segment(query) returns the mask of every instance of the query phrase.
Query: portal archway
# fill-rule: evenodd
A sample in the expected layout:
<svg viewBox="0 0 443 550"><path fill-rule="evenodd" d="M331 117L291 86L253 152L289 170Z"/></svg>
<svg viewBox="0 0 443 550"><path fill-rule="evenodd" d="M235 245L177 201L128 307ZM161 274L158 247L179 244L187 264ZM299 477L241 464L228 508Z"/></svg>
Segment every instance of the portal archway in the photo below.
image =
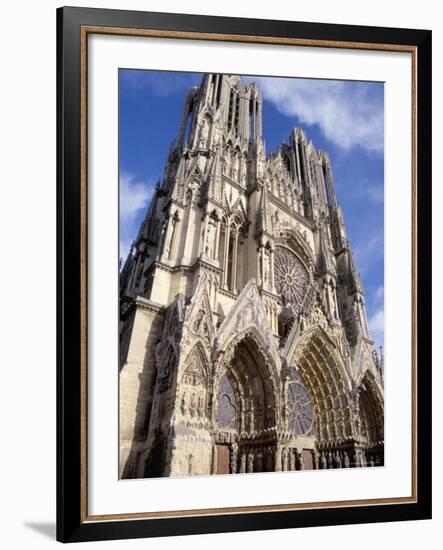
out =
<svg viewBox="0 0 443 550"><path fill-rule="evenodd" d="M234 347L227 355L227 359L224 363L217 381L215 416L215 422L217 426L216 443L216 473L255 472L273 471L275 463L274 459L276 444L275 432L278 421L280 404L278 383L274 374L275 365L272 365L272 358L261 349L254 335L248 333L230 345ZM229 450L229 461L226 459Z"/></svg>
<svg viewBox="0 0 443 550"><path fill-rule="evenodd" d="M319 327L314 327L303 336L297 346L291 358L291 363L297 367L312 402L314 413L313 431L316 441L318 468L337 468L352 465L354 460L354 416L350 396L352 392L352 381L341 356L327 334Z"/></svg>
<svg viewBox="0 0 443 550"><path fill-rule="evenodd" d="M361 443L363 450L363 458L367 466L379 466L384 464L384 414L383 399L373 375L367 370L358 388L358 419Z"/></svg>

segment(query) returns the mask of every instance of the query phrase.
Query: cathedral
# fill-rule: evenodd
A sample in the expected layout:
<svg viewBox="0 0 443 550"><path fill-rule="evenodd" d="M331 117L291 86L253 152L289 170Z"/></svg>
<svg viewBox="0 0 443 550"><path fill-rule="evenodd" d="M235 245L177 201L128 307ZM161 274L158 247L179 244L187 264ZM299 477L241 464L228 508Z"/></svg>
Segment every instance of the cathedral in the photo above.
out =
<svg viewBox="0 0 443 550"><path fill-rule="evenodd" d="M121 478L223 474L378 466L384 465L384 403L382 354L377 354L369 332L365 308L365 294L348 241L343 214L336 197L329 154L316 148L303 129L295 128L277 150L267 155L262 131L263 99L257 84L246 85L237 75L208 74L185 97L183 114L177 136L170 148L163 174L126 260L120 271L119 461Z"/></svg>

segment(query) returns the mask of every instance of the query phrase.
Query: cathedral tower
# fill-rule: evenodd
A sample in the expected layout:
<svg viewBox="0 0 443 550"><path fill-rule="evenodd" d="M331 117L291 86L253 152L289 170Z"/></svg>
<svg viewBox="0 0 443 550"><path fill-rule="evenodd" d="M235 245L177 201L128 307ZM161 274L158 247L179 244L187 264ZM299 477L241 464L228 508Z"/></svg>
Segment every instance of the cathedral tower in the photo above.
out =
<svg viewBox="0 0 443 550"><path fill-rule="evenodd" d="M240 76L208 74L187 95L176 141L171 147L162 179L158 184L144 220L120 274L120 466L122 478L346 467L383 464L383 393L382 364L373 349L366 318L363 288L346 235L343 214L337 202L329 156L309 143L303 130L294 128L287 142L267 156L262 133L262 94L255 84L245 85Z"/></svg>

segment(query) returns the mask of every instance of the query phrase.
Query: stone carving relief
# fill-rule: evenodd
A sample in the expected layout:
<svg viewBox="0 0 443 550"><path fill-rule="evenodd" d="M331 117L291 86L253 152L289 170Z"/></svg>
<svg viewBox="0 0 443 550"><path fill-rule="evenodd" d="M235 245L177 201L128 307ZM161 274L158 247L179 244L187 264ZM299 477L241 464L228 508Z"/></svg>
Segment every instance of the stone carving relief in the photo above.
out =
<svg viewBox="0 0 443 550"><path fill-rule="evenodd" d="M263 257L263 281L264 285L268 287L271 286L271 251L269 248L265 247Z"/></svg>
<svg viewBox="0 0 443 550"><path fill-rule="evenodd" d="M181 413L187 424L196 426L202 428L207 422L207 384L204 370L197 357L194 355L183 373L181 388L181 396L180 407Z"/></svg>
<svg viewBox="0 0 443 550"><path fill-rule="evenodd" d="M208 291L211 284L211 277L204 273L198 284L193 297L186 311L185 318L185 322L187 329L184 333L184 337L181 344L182 351L189 350L196 337L203 343L208 354L212 348L214 333L214 327Z"/></svg>
<svg viewBox="0 0 443 550"><path fill-rule="evenodd" d="M210 127L209 126L209 120L205 118L202 122L200 137L199 144L200 149L205 149L207 145Z"/></svg>
<svg viewBox="0 0 443 550"><path fill-rule="evenodd" d="M261 344L277 359L276 347L272 332L267 318L263 303L254 280L250 280L242 291L235 305L231 310L219 329L219 347L224 347L229 339L230 342L232 338L245 332L247 328L252 327L255 329L263 340Z"/></svg>
<svg viewBox="0 0 443 550"><path fill-rule="evenodd" d="M212 217L208 220L208 224L207 226L205 243L204 248L204 252L205 256L209 258L213 258L214 256L215 239L216 233L216 221Z"/></svg>

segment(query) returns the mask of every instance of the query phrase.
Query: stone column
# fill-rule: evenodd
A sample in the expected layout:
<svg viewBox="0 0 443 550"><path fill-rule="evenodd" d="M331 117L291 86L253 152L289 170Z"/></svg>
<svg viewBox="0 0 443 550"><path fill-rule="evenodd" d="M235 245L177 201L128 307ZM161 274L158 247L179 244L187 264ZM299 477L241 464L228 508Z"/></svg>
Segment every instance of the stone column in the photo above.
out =
<svg viewBox="0 0 443 550"><path fill-rule="evenodd" d="M259 286L263 287L264 285L264 271L265 267L264 262L264 248L262 244L260 244L259 253Z"/></svg>
<svg viewBox="0 0 443 550"><path fill-rule="evenodd" d="M281 454L282 456L282 471L287 471L288 469L288 450L285 446L284 448L283 446Z"/></svg>
<svg viewBox="0 0 443 550"><path fill-rule="evenodd" d="M220 232L221 220L217 220L216 234L215 241L215 245L214 250L213 259L218 259L219 255L219 248Z"/></svg>
<svg viewBox="0 0 443 550"><path fill-rule="evenodd" d="M246 454L244 450L243 449L241 453L240 464L240 473L245 473L246 471Z"/></svg>
<svg viewBox="0 0 443 550"><path fill-rule="evenodd" d="M289 471L297 470L296 469L294 465L294 453L293 449L289 449L288 467Z"/></svg>
<svg viewBox="0 0 443 550"><path fill-rule="evenodd" d="M247 472L249 473L253 473L254 471L254 455L252 451L250 451L247 456Z"/></svg>
<svg viewBox="0 0 443 550"><path fill-rule="evenodd" d="M208 229L208 225L209 215L207 211L202 218L203 222L203 231L201 235L201 240L202 238L199 248L199 254L205 256L205 251L206 237Z"/></svg>
<svg viewBox="0 0 443 550"><path fill-rule="evenodd" d="M235 238L233 250L233 254L232 271L233 269L232 278L232 283L233 291L236 292L237 288L237 274L238 252L238 230L235 235Z"/></svg>
<svg viewBox="0 0 443 550"><path fill-rule="evenodd" d="M303 452L297 449L297 450L298 468L300 470L304 470L304 465Z"/></svg>
<svg viewBox="0 0 443 550"><path fill-rule="evenodd" d="M253 141L255 142L257 141L256 136L256 125L257 127L256 120L256 101L254 97L253 104L253 115L252 119L253 121L253 127L251 130L253 137Z"/></svg>
<svg viewBox="0 0 443 550"><path fill-rule="evenodd" d="M222 285L225 289L227 285L227 277L228 259L229 249L230 233L230 229L227 223L225 233L225 241L224 245L225 251L224 255L223 276L223 281Z"/></svg>
<svg viewBox="0 0 443 550"><path fill-rule="evenodd" d="M273 292L276 292L275 288L274 269L274 248L271 247L270 252L270 266L271 274L270 272L271 287Z"/></svg>
<svg viewBox="0 0 443 550"><path fill-rule="evenodd" d="M282 471L281 449L281 448L278 444L276 447L275 454L275 471Z"/></svg>
<svg viewBox="0 0 443 550"><path fill-rule="evenodd" d="M238 451L238 446L237 444L233 444L231 448L231 453L230 457L231 465L231 473L237 473L237 469Z"/></svg>

